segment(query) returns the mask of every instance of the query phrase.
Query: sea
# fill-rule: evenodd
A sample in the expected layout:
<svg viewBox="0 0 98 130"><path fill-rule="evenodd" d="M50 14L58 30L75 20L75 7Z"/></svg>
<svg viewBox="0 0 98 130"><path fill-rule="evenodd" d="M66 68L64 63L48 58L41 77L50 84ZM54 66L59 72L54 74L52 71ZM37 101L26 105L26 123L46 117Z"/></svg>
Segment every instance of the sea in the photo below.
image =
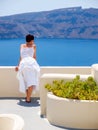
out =
<svg viewBox="0 0 98 130"><path fill-rule="evenodd" d="M38 62L40 66L90 66L93 64L97 64L98 62L98 40L82 39L68 39L50 38L42 38L40 39L36 38L35 41L36 46L37 50L36 49L37 58L37 62ZM21 38L19 39L1 39L0 42L0 66L17 66L19 61L20 53L20 44L25 43L25 39L21 39Z"/></svg>

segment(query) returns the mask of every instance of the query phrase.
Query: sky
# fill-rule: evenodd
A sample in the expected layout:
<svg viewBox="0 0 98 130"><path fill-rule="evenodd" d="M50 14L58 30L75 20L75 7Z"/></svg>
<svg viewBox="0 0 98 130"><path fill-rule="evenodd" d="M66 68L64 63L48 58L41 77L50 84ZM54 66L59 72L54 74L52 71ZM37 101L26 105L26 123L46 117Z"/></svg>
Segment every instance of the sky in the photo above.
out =
<svg viewBox="0 0 98 130"><path fill-rule="evenodd" d="M98 8L98 0L0 0L0 16L4 16L16 14L25 13L32 12L47 11L57 9L63 8L76 7L81 6L83 8Z"/></svg>

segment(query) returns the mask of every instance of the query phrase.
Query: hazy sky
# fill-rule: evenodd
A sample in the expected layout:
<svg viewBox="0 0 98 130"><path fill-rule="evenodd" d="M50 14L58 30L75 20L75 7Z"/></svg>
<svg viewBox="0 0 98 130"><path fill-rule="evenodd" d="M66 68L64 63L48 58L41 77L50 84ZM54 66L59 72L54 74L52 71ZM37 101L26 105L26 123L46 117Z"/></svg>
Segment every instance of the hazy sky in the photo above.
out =
<svg viewBox="0 0 98 130"><path fill-rule="evenodd" d="M4 16L9 15L22 13L33 12L44 11L56 9L62 8L73 7L82 6L84 8L90 8L88 7L98 8L98 0L0 0L0 16Z"/></svg>

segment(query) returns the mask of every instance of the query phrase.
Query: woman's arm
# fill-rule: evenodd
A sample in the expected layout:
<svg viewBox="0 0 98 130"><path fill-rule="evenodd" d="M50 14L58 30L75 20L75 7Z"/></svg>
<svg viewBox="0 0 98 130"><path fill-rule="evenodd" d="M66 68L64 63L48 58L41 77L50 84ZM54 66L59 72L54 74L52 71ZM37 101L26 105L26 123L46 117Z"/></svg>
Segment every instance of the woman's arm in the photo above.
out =
<svg viewBox="0 0 98 130"><path fill-rule="evenodd" d="M19 65L21 60L21 56L19 59L18 65L15 67L15 71L18 71L19 69ZM22 44L20 47L20 51L22 46Z"/></svg>
<svg viewBox="0 0 98 130"><path fill-rule="evenodd" d="M32 46L34 47L34 53L33 58L36 59L36 45Z"/></svg>
<svg viewBox="0 0 98 130"><path fill-rule="evenodd" d="M15 67L15 71L18 71L19 69L19 65L21 60L21 56L19 60L18 66Z"/></svg>

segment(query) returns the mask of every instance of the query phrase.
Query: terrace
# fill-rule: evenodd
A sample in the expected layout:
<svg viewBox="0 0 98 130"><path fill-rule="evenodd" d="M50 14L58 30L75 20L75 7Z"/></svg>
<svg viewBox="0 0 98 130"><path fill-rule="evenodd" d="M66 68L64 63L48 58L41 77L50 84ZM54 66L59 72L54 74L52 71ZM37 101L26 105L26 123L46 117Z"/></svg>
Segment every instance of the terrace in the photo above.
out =
<svg viewBox="0 0 98 130"><path fill-rule="evenodd" d="M4 114L8 113L20 115L23 118L24 122L25 125L23 130L34 130L32 129L39 130L75 130L75 129L66 128L53 125L49 122L43 113L43 109L41 105L43 105L43 101L41 101L43 97L42 98L42 93L40 93L40 91L34 95L32 93L32 102L29 104L25 102L25 95L19 92L18 89L18 81L16 78L16 74L17 74L14 69L14 67L2 67L1 65L0 70L0 114L4 113ZM66 74L72 74L91 75L91 67L89 66L86 66L82 67L41 67L40 85L40 87L42 87L43 83L47 82L48 79L43 80L43 77L46 75L47 78L47 74L54 74L51 76L56 76L57 79L58 78L60 78L56 75L61 74L61 75ZM55 77L52 77L52 81L54 78L55 80ZM41 88L39 89L41 90Z"/></svg>

